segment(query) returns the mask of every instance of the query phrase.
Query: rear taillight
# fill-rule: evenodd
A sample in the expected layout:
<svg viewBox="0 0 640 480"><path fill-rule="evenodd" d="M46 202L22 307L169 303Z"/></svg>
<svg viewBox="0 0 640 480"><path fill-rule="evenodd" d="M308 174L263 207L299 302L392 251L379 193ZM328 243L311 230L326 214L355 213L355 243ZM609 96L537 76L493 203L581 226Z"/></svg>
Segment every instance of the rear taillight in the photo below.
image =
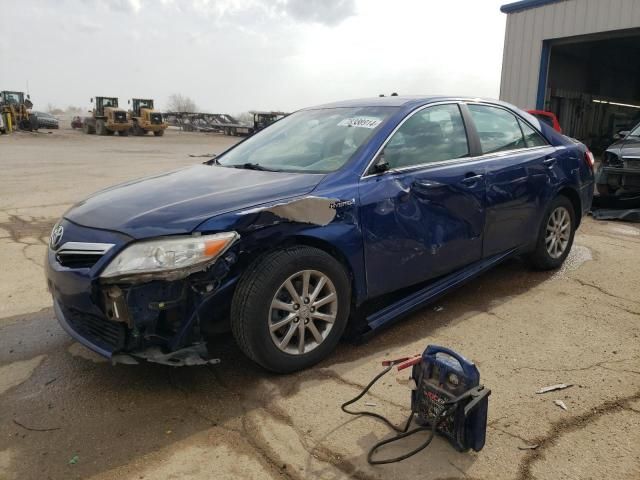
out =
<svg viewBox="0 0 640 480"><path fill-rule="evenodd" d="M587 150L584 156L584 160L587 165L590 169L592 171L593 171L595 162L595 159L591 151Z"/></svg>

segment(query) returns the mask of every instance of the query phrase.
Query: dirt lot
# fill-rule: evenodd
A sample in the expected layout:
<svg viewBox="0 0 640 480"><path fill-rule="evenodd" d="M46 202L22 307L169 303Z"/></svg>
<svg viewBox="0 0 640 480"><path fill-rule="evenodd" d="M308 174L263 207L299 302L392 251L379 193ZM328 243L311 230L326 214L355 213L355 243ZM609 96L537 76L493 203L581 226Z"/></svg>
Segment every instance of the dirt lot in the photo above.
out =
<svg viewBox="0 0 640 480"><path fill-rule="evenodd" d="M74 202L97 189L132 178L181 167L201 160L187 155L219 152L234 139L213 135L168 132L164 138L129 138L89 136L65 129L51 134L22 134L0 137L0 264L3 270L0 292L0 480L19 479L316 478L420 478L531 479L640 478L640 261L640 229L631 225L584 220L566 268L556 273L534 273L514 259L439 301L440 310L429 307L361 345L342 344L335 354L315 369L288 376L269 375L244 359L228 336L217 345L222 363L216 366L176 369L152 365L112 366L71 340L56 323L43 279L42 265L49 231L56 219ZM354 419L341 413L339 403L355 395L379 369L379 360L421 352L428 343L446 344L476 361L486 385L492 389L486 448L479 453L459 454L438 438L428 450L400 464L373 468L366 463L366 449L388 433L383 426L369 419ZM375 409L400 422L408 412L409 390L391 375L369 397ZM570 389L536 396L538 388L562 382L574 384ZM567 404L566 412L553 403L558 399ZM540 445L536 450L520 450L524 445Z"/></svg>

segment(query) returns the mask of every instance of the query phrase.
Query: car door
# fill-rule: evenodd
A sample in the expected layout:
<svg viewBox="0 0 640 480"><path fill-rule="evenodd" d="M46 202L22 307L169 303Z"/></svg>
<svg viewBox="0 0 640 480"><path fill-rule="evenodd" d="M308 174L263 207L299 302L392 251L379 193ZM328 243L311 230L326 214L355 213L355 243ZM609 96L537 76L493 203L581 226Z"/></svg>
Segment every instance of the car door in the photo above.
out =
<svg viewBox="0 0 640 480"><path fill-rule="evenodd" d="M483 256L486 257L528 244L537 237L538 223L557 180L554 170L557 166L556 150L530 125L507 109L500 106L477 103L466 104L478 136L486 170L486 218L484 235Z"/></svg>
<svg viewBox="0 0 640 480"><path fill-rule="evenodd" d="M408 116L387 140L376 156L370 168L361 179L359 187L360 205L360 218L364 241L364 253L369 297L379 295L442 275L480 259L482 254L482 239L485 217L484 205L485 185L483 165L474 160L460 106L455 102L424 107Z"/></svg>

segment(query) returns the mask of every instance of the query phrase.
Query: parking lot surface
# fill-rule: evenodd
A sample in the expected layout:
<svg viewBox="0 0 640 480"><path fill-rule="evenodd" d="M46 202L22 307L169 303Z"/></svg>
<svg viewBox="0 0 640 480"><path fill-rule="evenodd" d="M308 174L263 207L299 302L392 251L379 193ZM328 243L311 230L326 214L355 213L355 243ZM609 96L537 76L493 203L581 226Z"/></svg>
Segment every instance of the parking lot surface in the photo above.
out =
<svg viewBox="0 0 640 480"><path fill-rule="evenodd" d="M558 272L532 272L520 260L511 260L360 345L343 343L330 358L313 369L284 377L268 374L242 356L229 334L218 338L213 348L222 363L205 367L177 368L151 364L113 366L67 337L55 320L42 269L50 228L67 208L93 191L130 179L183 167L205 159L195 156L219 152L238 139L216 135L168 131L164 137L97 137L65 129L49 134L18 133L0 138L0 299L0 479L206 479L213 478L356 479L411 478L535 479L640 478L640 409L640 229L633 225L584 219L566 264ZM390 432L379 422L345 416L338 406L356 394L380 369L380 360L419 353L429 344L445 345L476 361L483 383L492 389L486 447L480 453L459 453L438 438L427 450L401 463L371 468L366 461L367 449ZM409 411L409 388L399 380L409 374L390 374L371 391L369 408L401 423ZM569 389L537 395L537 389L558 383L573 384ZM389 451L390 456L421 441L417 438ZM567 411L554 404L562 399Z"/></svg>

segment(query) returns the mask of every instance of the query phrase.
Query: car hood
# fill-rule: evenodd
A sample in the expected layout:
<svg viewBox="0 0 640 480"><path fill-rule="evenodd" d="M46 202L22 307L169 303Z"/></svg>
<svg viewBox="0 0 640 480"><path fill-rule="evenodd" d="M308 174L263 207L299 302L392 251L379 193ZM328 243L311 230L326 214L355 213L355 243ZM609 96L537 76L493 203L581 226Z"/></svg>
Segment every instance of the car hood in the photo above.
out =
<svg viewBox="0 0 640 480"><path fill-rule="evenodd" d="M260 171L205 165L199 165L130 182L103 190L73 206L63 217L82 226L121 232L138 239L142 238L191 232L202 222L214 216L229 212L308 193L319 183L324 175Z"/></svg>
<svg viewBox="0 0 640 480"><path fill-rule="evenodd" d="M631 155L636 156L640 155L640 137L627 137L621 142L619 146L621 152L625 155Z"/></svg>

